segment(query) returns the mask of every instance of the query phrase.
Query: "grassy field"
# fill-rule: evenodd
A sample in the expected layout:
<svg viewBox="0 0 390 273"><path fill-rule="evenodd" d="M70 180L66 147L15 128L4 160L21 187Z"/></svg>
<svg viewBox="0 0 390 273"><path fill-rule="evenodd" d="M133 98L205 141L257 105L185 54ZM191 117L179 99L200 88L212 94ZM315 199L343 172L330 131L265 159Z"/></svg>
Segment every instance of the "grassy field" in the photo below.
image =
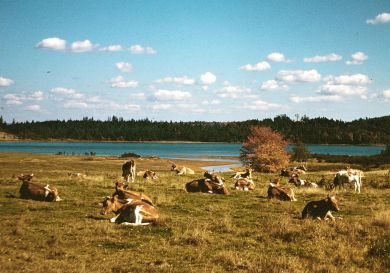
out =
<svg viewBox="0 0 390 273"><path fill-rule="evenodd" d="M269 181L277 175L254 173L257 188L252 192L240 192L231 190L233 182L228 173L224 174L231 194L227 196L207 194L190 194L183 191L185 183L203 176L200 166L222 164L213 162L183 162L197 171L196 175L178 176L169 171L171 161L163 159L142 158L137 160L137 170L151 169L157 171L159 177L158 181L146 182L140 178L132 185L133 189L144 192L154 200L162 215L156 226L130 227L109 223L108 219L114 215L103 216L99 214L103 197L114 193L114 181L121 179L121 165L125 160L109 157L63 156L14 153L0 153L0 272L34 272L38 273L63 272L110 272L114 273L135 272L389 272L390 264L390 178L385 170L366 171L361 194L357 194L350 190L333 192L340 201L341 211L332 214L337 217L336 222L304 220L300 219L302 209L308 201L325 198L329 192L323 189L296 189L297 202L270 201L265 197ZM18 191L21 183L16 178L20 173L35 173L34 182L57 185L63 202L50 203L19 199ZM335 170L341 169L342 164L326 164L321 171L321 164L316 164L306 176L310 181L317 182L323 177L330 181ZM81 172L88 175L83 179L68 178L67 172ZM284 177L281 184L286 184L288 180Z"/></svg>

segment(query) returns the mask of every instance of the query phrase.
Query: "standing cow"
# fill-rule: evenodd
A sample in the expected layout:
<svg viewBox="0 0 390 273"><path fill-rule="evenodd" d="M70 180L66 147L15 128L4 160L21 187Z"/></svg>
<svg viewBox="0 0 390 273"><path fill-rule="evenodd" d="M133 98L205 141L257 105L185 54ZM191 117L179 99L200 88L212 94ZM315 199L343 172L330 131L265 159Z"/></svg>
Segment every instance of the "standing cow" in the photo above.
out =
<svg viewBox="0 0 390 273"><path fill-rule="evenodd" d="M362 177L364 177L363 172L364 171L347 168L349 169L346 170L342 170L336 173L335 177L334 178L334 187L340 187L338 188L344 187L344 184L353 182L354 184L354 189L356 193L356 190L359 194L362 184Z"/></svg>
<svg viewBox="0 0 390 273"><path fill-rule="evenodd" d="M130 179L132 183L135 181L136 173L136 164L134 160L129 160L131 161L128 161L122 165L122 176L123 176L125 180L127 185L128 185Z"/></svg>

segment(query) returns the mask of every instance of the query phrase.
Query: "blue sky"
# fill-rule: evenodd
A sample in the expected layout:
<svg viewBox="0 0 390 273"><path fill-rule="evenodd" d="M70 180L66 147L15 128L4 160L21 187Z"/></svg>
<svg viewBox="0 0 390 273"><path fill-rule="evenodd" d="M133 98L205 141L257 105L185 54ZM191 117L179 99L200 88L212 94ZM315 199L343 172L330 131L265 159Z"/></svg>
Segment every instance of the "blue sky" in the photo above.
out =
<svg viewBox="0 0 390 273"><path fill-rule="evenodd" d="M280 114L321 117L349 120L390 114L390 1L148 1L0 1L0 115L8 121L67 119L79 119L85 116L101 119L114 115L130 119L223 121L273 117Z"/></svg>

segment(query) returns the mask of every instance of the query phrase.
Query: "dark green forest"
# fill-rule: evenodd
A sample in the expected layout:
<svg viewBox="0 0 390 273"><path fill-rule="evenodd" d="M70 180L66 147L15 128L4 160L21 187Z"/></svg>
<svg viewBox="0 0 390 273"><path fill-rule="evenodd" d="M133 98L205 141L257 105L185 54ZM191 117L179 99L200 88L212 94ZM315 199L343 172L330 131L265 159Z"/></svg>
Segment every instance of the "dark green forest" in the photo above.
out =
<svg viewBox="0 0 390 273"><path fill-rule="evenodd" d="M37 122L31 121L6 123L0 116L0 129L5 132L13 134L22 139L31 139L35 140L56 139L93 140L100 141L104 140L121 141L190 141L213 142L242 142L247 136L251 126L267 126L283 134L287 140L294 143L299 142L310 144L383 144L390 143L390 116L374 118L362 118L348 122L321 117L315 118L304 117L294 120L285 115L279 115L272 119L254 120L225 122L210 122L198 121L188 122L152 121L148 119L136 120L126 120L113 116L104 121L86 117L81 120L58 120Z"/></svg>

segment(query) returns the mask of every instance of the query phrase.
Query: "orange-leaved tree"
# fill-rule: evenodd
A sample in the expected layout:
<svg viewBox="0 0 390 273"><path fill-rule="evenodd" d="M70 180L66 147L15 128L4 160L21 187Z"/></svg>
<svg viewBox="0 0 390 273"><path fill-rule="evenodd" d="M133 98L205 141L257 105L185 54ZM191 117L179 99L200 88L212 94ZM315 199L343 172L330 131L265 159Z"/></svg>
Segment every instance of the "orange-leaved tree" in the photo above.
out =
<svg viewBox="0 0 390 273"><path fill-rule="evenodd" d="M286 151L288 143L281 134L268 127L262 127L258 126L256 127L252 127L249 135L242 145L240 152L240 160L247 166L251 166L255 170L263 172L277 172L278 170L287 166L289 162L289 156Z"/></svg>

